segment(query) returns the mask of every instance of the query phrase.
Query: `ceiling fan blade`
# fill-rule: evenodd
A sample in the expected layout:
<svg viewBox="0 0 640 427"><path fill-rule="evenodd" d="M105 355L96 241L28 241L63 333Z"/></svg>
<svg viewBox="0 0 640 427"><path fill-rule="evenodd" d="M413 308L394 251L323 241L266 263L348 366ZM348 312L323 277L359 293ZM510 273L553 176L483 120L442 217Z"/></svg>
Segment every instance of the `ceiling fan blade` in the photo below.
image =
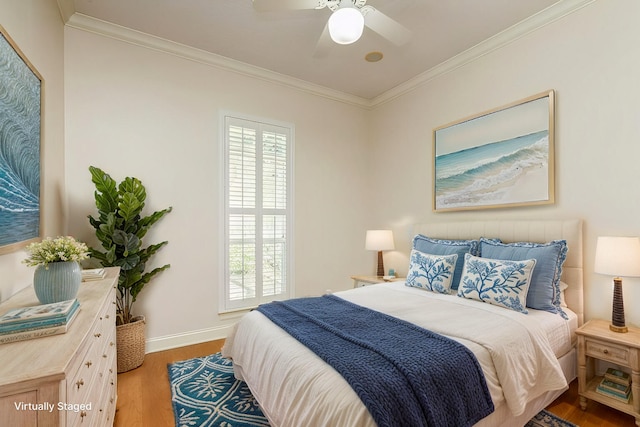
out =
<svg viewBox="0 0 640 427"><path fill-rule="evenodd" d="M262 11L289 10L319 9L323 8L327 5L327 0L253 0L253 6L255 10Z"/></svg>
<svg viewBox="0 0 640 427"><path fill-rule="evenodd" d="M395 44L400 46L407 43L411 38L411 32L405 27L378 10L368 5L361 8L361 12L363 13L365 20L365 25L369 28Z"/></svg>
<svg viewBox="0 0 640 427"><path fill-rule="evenodd" d="M334 42L331 39L328 28L328 24L325 24L323 31L320 36L317 43L313 56L315 58L322 58L327 56Z"/></svg>

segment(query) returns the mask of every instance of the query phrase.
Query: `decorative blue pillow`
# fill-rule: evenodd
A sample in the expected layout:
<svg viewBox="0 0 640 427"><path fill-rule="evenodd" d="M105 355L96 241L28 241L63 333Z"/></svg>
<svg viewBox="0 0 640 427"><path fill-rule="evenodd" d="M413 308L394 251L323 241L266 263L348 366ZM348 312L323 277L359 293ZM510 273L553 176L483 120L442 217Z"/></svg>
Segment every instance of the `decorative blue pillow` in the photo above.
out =
<svg viewBox="0 0 640 427"><path fill-rule="evenodd" d="M457 296L477 300L504 307L527 314L526 303L527 294L530 285L532 273L536 264L535 259L517 261L482 258L466 254L462 276Z"/></svg>
<svg viewBox="0 0 640 427"><path fill-rule="evenodd" d="M445 255L458 254L451 288L455 290L459 288L458 287L464 263L464 256L467 252L473 255L479 255L479 240L447 240L430 238L424 235L418 234L413 238L413 248L424 253L436 255Z"/></svg>
<svg viewBox="0 0 640 427"><path fill-rule="evenodd" d="M405 284L409 286L423 288L430 291L448 294L450 291L458 254L446 255L433 255L424 253L414 249L411 252L409 270Z"/></svg>
<svg viewBox="0 0 640 427"><path fill-rule="evenodd" d="M536 259L537 263L531 279L531 283L527 298L526 305L531 308L557 313L564 314L561 308L560 292L560 279L562 272L562 267L565 260L568 248L565 240L556 240L543 244L528 242L522 242L509 244L501 243L485 239L480 239L480 252L482 257L511 260Z"/></svg>

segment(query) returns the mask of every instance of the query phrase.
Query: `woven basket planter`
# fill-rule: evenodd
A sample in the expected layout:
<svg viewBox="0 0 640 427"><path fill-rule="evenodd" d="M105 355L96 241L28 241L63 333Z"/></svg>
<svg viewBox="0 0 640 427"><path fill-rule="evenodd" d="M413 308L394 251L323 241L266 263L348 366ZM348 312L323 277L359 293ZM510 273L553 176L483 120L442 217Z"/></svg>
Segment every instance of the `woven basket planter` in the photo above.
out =
<svg viewBox="0 0 640 427"><path fill-rule="evenodd" d="M142 365L145 355L145 320L144 316L136 316L131 323L116 326L117 354L117 372L120 373L129 371Z"/></svg>

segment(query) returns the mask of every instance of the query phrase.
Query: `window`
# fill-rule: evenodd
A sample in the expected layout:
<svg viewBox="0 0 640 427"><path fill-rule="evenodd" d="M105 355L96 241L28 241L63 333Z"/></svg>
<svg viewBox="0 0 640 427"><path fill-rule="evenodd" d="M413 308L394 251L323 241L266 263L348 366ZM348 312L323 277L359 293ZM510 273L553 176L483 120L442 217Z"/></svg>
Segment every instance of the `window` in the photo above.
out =
<svg viewBox="0 0 640 427"><path fill-rule="evenodd" d="M224 258L225 262L224 293L221 310L225 311L253 307L264 302L289 297L292 266L292 176L293 126L269 123L228 115L224 115L224 226Z"/></svg>

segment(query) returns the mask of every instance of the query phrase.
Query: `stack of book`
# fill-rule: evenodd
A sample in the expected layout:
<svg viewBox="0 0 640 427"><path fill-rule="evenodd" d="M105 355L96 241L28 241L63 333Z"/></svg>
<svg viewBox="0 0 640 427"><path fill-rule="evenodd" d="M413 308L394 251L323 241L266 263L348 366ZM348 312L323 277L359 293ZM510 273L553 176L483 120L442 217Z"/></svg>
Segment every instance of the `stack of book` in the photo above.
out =
<svg viewBox="0 0 640 427"><path fill-rule="evenodd" d="M94 269L86 269L82 270L82 281L86 281L99 280L103 279L106 275L104 268L96 268Z"/></svg>
<svg viewBox="0 0 640 427"><path fill-rule="evenodd" d="M71 323L75 318L79 310L79 303L76 299L66 301L34 306L19 308L11 310L0 317L0 344L9 343L47 336L65 333Z"/></svg>
<svg viewBox="0 0 640 427"><path fill-rule="evenodd" d="M629 374L623 371L612 368L608 368L602 380L596 390L599 393L626 403L628 403L630 399L631 389L631 382Z"/></svg>

